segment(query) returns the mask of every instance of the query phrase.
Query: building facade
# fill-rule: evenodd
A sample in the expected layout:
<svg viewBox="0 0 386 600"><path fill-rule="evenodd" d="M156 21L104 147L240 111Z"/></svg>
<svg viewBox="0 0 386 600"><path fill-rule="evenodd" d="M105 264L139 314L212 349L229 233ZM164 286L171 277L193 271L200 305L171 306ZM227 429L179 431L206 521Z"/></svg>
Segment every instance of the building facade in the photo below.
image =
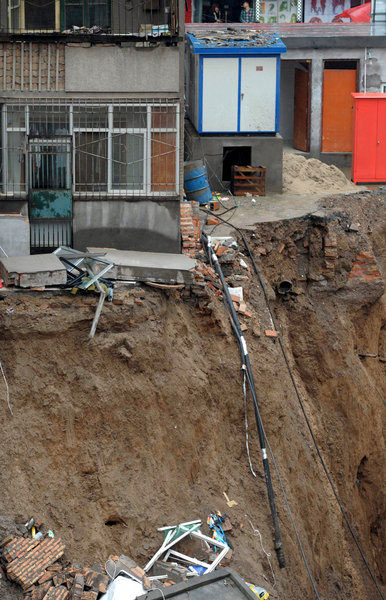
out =
<svg viewBox="0 0 386 600"><path fill-rule="evenodd" d="M32 252L49 250L63 244L83 248L94 245L131 249L176 252L180 250L179 205L182 189L183 13L176 0L147 0L141 3L131 0L1 0L0 48L1 156L0 206L2 212L18 212L29 217Z"/></svg>

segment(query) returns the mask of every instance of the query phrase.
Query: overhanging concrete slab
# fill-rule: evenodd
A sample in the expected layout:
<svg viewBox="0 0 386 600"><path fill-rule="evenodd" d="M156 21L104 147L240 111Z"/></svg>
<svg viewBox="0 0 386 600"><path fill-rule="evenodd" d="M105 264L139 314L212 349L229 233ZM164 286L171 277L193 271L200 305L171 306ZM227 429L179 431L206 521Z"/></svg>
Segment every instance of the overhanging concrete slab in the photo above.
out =
<svg viewBox="0 0 386 600"><path fill-rule="evenodd" d="M16 285L20 287L37 287L51 285L60 285L66 283L67 279L67 273L65 268L58 257L54 254L35 254L37 255L20 256L4 258L0 258L0 275L6 285Z"/></svg>
<svg viewBox="0 0 386 600"><path fill-rule="evenodd" d="M148 281L167 284L190 284L193 280L193 270L195 266L194 260L182 254L158 253L120 250L111 248L104 248L90 247L86 249L94 254L99 252L104 253L103 259L114 263L114 267L106 274L106 278L122 280Z"/></svg>

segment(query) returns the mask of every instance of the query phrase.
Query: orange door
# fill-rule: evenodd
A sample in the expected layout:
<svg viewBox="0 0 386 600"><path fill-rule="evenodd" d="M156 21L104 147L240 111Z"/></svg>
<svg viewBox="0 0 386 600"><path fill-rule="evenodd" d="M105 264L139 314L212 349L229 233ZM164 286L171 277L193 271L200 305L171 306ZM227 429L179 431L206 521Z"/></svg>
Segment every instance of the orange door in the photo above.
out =
<svg viewBox="0 0 386 600"><path fill-rule="evenodd" d="M294 108L294 148L305 152L309 152L309 71L305 71L295 68L295 75Z"/></svg>
<svg viewBox="0 0 386 600"><path fill-rule="evenodd" d="M352 148L352 111L353 101L351 93L356 91L357 74L357 70L339 69L324 69L323 88L322 129L322 152L351 152Z"/></svg>

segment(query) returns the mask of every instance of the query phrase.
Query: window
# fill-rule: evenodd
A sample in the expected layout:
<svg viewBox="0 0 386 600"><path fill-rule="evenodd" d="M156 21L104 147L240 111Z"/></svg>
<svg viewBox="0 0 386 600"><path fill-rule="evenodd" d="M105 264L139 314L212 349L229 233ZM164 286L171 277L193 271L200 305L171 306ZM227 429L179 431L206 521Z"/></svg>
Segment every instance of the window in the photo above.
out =
<svg viewBox="0 0 386 600"><path fill-rule="evenodd" d="M74 194L82 197L140 195L175 195L179 190L178 131L178 104L159 102L149 104L144 102L108 104L96 103L86 104L82 101L76 104L54 102L44 105L32 103L28 106L10 103L2 108L2 147L1 151L2 177L2 192L10 195L25 194L34 189L71 189Z"/></svg>
<svg viewBox="0 0 386 600"><path fill-rule="evenodd" d="M9 0L9 26L11 31L54 31L60 29L60 0Z"/></svg>
<svg viewBox="0 0 386 600"><path fill-rule="evenodd" d="M9 14L9 26L11 31L39 31L43 32L54 31L61 31L73 28L74 26L79 27L84 26L88 28L95 26L105 29L109 28L110 24L110 4L111 0L8 0Z"/></svg>
<svg viewBox="0 0 386 600"><path fill-rule="evenodd" d="M381 93L386 93L386 83L381 83Z"/></svg>
<svg viewBox="0 0 386 600"><path fill-rule="evenodd" d="M62 29L70 29L75 26L80 27L84 26L89 28L95 26L105 29L109 28L110 24L110 0L62 0Z"/></svg>

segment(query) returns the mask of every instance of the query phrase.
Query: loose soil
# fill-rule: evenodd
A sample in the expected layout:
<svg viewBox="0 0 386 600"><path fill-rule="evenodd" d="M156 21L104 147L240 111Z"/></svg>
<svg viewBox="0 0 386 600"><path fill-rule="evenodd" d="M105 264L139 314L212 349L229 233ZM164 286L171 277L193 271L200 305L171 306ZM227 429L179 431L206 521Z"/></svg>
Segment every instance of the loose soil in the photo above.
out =
<svg viewBox="0 0 386 600"><path fill-rule="evenodd" d="M307 158L302 155L288 152L283 152L283 192L302 194L313 193L315 194L353 192L358 190L355 185L347 179L343 172L339 168L334 165L328 165L315 158Z"/></svg>
<svg viewBox="0 0 386 600"><path fill-rule="evenodd" d="M0 435L1 534L13 527L13 522L35 514L67 542L69 559L89 564L123 552L143 566L162 542L156 527L201 518L216 509L231 517L234 552L230 565L249 581L266 587L274 599L314 598L275 475L273 479L287 564L287 569L279 570L272 541L272 526L252 408L248 406L251 454L257 478L250 473L246 452L239 352L221 301L214 296L208 308L200 309L195 299L182 300L176 295L144 287L118 292L114 303L105 304L95 340L86 340L95 308L95 297L25 293L3 298L0 305L2 343L1 358L8 381L14 417L9 412L2 394ZM350 519L379 582L384 585L385 561L384 424L386 317L383 282L353 284L348 276L359 251L371 251L385 273L385 196L376 193L324 199L326 217L316 216L271 224L259 224L248 235L262 272L310 421ZM322 598L375 600L376 593L350 538L317 457L276 341L263 333L272 327L260 287L252 277L243 290L254 317L245 320L245 330L266 432L275 454L301 539ZM325 231L336 233L339 258L332 278L319 277ZM295 293L286 298L277 297L274 285L283 278L293 282ZM268 560L250 523L260 531L276 577L275 588ZM0 582L1 599L16 598L17 594ZM224 491L238 506L227 507ZM306 285L298 281L302 269L306 274ZM358 231L348 231L351 222L359 223Z"/></svg>

